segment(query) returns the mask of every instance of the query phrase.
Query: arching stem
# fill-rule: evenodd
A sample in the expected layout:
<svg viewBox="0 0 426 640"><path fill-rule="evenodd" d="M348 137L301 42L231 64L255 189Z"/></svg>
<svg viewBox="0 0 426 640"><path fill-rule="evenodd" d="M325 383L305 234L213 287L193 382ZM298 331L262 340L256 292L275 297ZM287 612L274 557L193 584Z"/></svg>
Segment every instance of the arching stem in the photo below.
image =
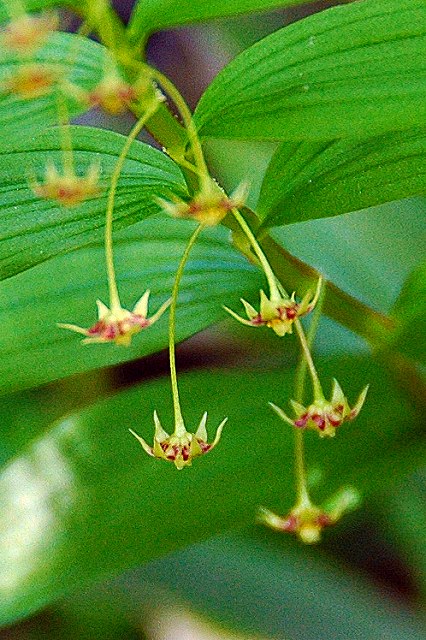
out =
<svg viewBox="0 0 426 640"><path fill-rule="evenodd" d="M176 325L176 311L179 288L183 272L191 250L204 226L202 223L195 230L190 238L180 261L175 277L172 293L172 299L170 308L169 323L169 354L171 382L173 400L175 423L175 434L178 436L183 435L186 433L180 405L179 395L177 379L175 351Z"/></svg>

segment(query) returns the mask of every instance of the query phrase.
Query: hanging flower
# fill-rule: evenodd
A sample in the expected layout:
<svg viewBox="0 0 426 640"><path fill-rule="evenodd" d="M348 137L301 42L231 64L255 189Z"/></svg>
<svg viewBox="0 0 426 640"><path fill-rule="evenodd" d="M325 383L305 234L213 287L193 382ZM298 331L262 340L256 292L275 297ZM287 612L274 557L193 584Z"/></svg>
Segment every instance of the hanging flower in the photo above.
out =
<svg viewBox="0 0 426 640"><path fill-rule="evenodd" d="M120 307L116 309L110 309L103 303L97 299L98 317L98 321L91 327L87 329L71 324L58 323L59 327L80 333L85 336L83 343L100 343L113 342L118 345L129 346L133 336L156 322L170 305L170 300L166 301L152 317L148 318L148 303L150 292L148 289L136 304L132 312L128 310Z"/></svg>
<svg viewBox="0 0 426 640"><path fill-rule="evenodd" d="M30 56L45 43L51 34L58 29L59 23L59 19L57 13L47 12L39 14L25 14L11 20L4 28L1 34L0 41L4 48L9 51L24 56Z"/></svg>
<svg viewBox="0 0 426 640"><path fill-rule="evenodd" d="M297 428L306 429L312 429L317 431L321 437L327 436L334 437L337 428L345 422L354 420L360 412L365 401L369 386L367 385L360 394L354 406L351 408L338 382L334 378L331 401L329 401L322 397L317 398L312 404L307 407L293 400L290 401L295 413L295 418L292 419L286 415L282 409L272 403L269 403L275 412L287 423Z"/></svg>
<svg viewBox="0 0 426 640"><path fill-rule="evenodd" d="M297 535L301 541L307 544L313 544L320 541L322 530L326 527L334 525L345 514L355 509L360 504L360 497L358 491L350 486L342 489L334 496L322 507L318 507L309 502L303 503L295 507L286 516L280 516L265 508L260 508L258 515L258 521L263 524L277 531L293 533Z"/></svg>
<svg viewBox="0 0 426 640"><path fill-rule="evenodd" d="M62 69L56 65L41 63L30 63L17 66L13 73L4 81L2 88L3 92L14 95L24 100L29 100L38 98L52 93L62 74Z"/></svg>
<svg viewBox="0 0 426 640"><path fill-rule="evenodd" d="M207 416L207 412L204 413L197 429L195 433L191 433L186 430L183 420L177 424L174 432L170 435L164 430L161 424L156 411L154 411L154 417L155 429L153 447L149 446L143 438L130 429L130 431L138 440L148 455L168 461L172 462L178 470L182 470L184 467L192 465L192 460L211 451L219 442L223 428L227 421L227 417L222 421L218 428L214 439L212 443L207 443L208 437L206 429Z"/></svg>
<svg viewBox="0 0 426 640"><path fill-rule="evenodd" d="M60 174L54 163L49 161L46 167L44 183L40 183L35 180L31 181L31 188L36 195L42 198L56 201L63 206L69 207L80 204L87 199L95 197L100 193L99 181L100 175L100 166L97 162L89 166L86 176L77 176L71 168L65 168L62 174Z"/></svg>
<svg viewBox="0 0 426 640"><path fill-rule="evenodd" d="M187 202L177 198L172 202L158 198L157 201L164 210L173 217L191 219L208 226L214 226L220 223L225 216L234 208L241 208L246 200L248 188L247 184L243 183L228 197L225 193L214 180L210 178L204 182L200 191L195 195L193 199Z"/></svg>
<svg viewBox="0 0 426 640"><path fill-rule="evenodd" d="M237 320L243 324L255 327L265 326L270 328L280 337L292 332L293 324L295 320L309 313L315 306L319 295L321 283L321 278L318 284L317 290L314 296L308 291L300 303L296 303L294 291L291 297L283 295L274 295L269 299L261 289L260 294L260 310L258 311L241 297L241 301L245 309L248 319L243 318L224 305L224 309Z"/></svg>

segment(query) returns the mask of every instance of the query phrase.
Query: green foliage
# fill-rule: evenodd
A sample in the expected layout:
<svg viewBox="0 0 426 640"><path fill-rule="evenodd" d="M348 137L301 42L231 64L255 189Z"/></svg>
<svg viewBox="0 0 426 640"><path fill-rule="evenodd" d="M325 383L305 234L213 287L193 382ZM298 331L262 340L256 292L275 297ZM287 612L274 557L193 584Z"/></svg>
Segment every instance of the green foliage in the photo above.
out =
<svg viewBox="0 0 426 640"><path fill-rule="evenodd" d="M302 4L308 0L232 0L232 3L227 0L181 0L177 2L173 0L138 0L135 5L129 25L129 34L131 39L137 41L145 38L148 33L193 22L199 22L220 17L240 14Z"/></svg>
<svg viewBox="0 0 426 640"><path fill-rule="evenodd" d="M77 206L65 208L52 200L43 200L32 192L27 177L36 176L42 183L46 164L52 161L60 171L63 159L60 147L60 132L58 128L19 143L14 142L6 151L8 161L0 165L0 179L3 186L0 196L0 234L3 238L0 247L0 279L5 279L57 255L101 240L104 224L109 181L125 141L124 137L111 131L79 126L70 128L73 143L75 172L84 177L91 163L99 163L102 171L101 196L90 199ZM154 196L186 195L186 186L180 169L164 154L143 143L136 141L132 146L125 162L118 185L114 218L116 231L160 211Z"/></svg>
<svg viewBox="0 0 426 640"><path fill-rule="evenodd" d="M363 138L424 124L426 113L426 79L424 68L426 49L426 6L423 0L366 0L345 6L332 8L295 23L265 38L241 54L216 77L201 99L196 111L197 124L202 135L223 138L293 140L328 140L340 137Z"/></svg>
<svg viewBox="0 0 426 640"><path fill-rule="evenodd" d="M392 347L405 353L412 359L416 360L426 365L426 345L422 337L426 335L426 261L416 267L414 271L410 274L405 283L392 311L392 313L399 323L399 329L396 335Z"/></svg>
<svg viewBox="0 0 426 640"><path fill-rule="evenodd" d="M315 218L332 216L354 211L410 196L426 194L426 128L387 134L359 142L345 140L322 143L303 142L297 143L283 143L275 153L268 167L262 184L257 211L265 226L287 224Z"/></svg>
<svg viewBox="0 0 426 640"><path fill-rule="evenodd" d="M293 454L293 434L267 407L266 400L285 403L292 394L293 373L267 372L255 376L242 372L215 371L181 375L181 390L187 427L191 430L205 409L209 410L208 426L213 431L224 416L230 416L221 445L205 458L195 461L193 469L180 472L166 462L150 459L126 429L133 428L150 441L153 431L152 411L157 409L166 429L172 425L170 384L167 379L155 380L120 394L51 426L11 461L0 474L0 555L4 563L0 569L0 623L10 622L67 593L233 527L250 524L260 503L284 511L292 505L293 487L289 479ZM414 450L409 441L418 435L419 425L415 414L381 369L367 359L349 360L334 359L323 365L324 378L338 377L351 399L367 381L372 382L367 411L325 446L313 432L307 439L309 460L323 471L325 480L315 493L320 501L345 483L354 482L368 494L387 480L382 471L391 465L395 476L416 465L422 452L417 444Z"/></svg>
<svg viewBox="0 0 426 640"><path fill-rule="evenodd" d="M78 10L81 6L85 4L86 0L25 0L24 5L27 11L33 12L49 9L56 7L63 7L68 6ZM0 22L6 22L10 17L11 13L10 9L16 4L16 0L3 0L0 6Z"/></svg>
<svg viewBox="0 0 426 640"><path fill-rule="evenodd" d="M64 33L57 33L52 35L43 48L38 51L34 57L35 62L50 65L55 65L59 71L62 79L75 84L82 89L89 90L94 88L101 79L105 65L110 58L107 49L99 44L77 35ZM32 99L24 99L11 94L0 93L0 148L7 147L12 138L15 142L20 136L27 142L36 131L58 122L57 90L53 88L51 94ZM22 62L12 57L1 46L0 51L0 84L2 84L19 69ZM90 107L66 93L67 106L71 116L75 116L85 111Z"/></svg>

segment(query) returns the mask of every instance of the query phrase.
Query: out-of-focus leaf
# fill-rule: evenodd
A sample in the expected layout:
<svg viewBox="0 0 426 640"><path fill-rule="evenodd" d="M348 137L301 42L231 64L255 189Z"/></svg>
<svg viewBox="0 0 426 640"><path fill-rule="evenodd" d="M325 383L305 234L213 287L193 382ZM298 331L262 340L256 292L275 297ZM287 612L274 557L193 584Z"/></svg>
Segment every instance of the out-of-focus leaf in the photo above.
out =
<svg viewBox="0 0 426 640"><path fill-rule="evenodd" d="M392 315L398 320L399 328L392 344L392 348L396 348L407 354L410 358L426 364L426 261L416 267L414 271L410 274L405 283L392 311ZM426 244L426 232L424 238Z"/></svg>
<svg viewBox="0 0 426 640"><path fill-rule="evenodd" d="M264 11L282 7L292 6L305 3L314 0L232 0L232 2L225 0L178 0L137 0L129 25L129 33L132 40L137 41L145 38L148 33L193 22L200 22L220 17L229 16L258 11Z"/></svg>
<svg viewBox="0 0 426 640"><path fill-rule="evenodd" d="M77 8L75 9L81 8L81 4L85 4L85 0L24 0L23 5L28 12L35 12L53 8L54 7L63 7L67 6ZM16 4L16 0L4 0L0 5L0 22L5 22L10 19L11 15L10 6ZM18 1L21 5L21 0Z"/></svg>
<svg viewBox="0 0 426 640"><path fill-rule="evenodd" d="M201 135L221 138L294 140L329 140L342 137L363 138L424 124L426 113L426 8L424 0L365 0L321 12L291 25L265 38L238 56L217 76L202 97L196 111L196 119Z"/></svg>
<svg viewBox="0 0 426 640"><path fill-rule="evenodd" d="M28 176L35 175L43 182L46 163L53 161L60 171L62 165L62 153L60 149L59 131L54 129L8 149L0 166L1 191L0 196L0 279L12 276L54 256L102 240L109 181L120 153L126 140L123 136L112 132L94 128L78 126L70 129L73 141L76 174L85 176L91 163L99 163L102 169L101 194L73 207L61 207L55 201L41 199L33 193L28 183ZM118 185L114 217L116 230L133 224L159 211L155 196L186 193L185 181L178 166L165 155L146 144L135 140L126 159Z"/></svg>
<svg viewBox="0 0 426 640"><path fill-rule="evenodd" d="M333 216L412 196L426 194L426 128L390 133L358 143L346 140L335 141L327 143L283 143L274 156L267 170L262 186L257 211L266 226L280 225L316 218Z"/></svg>
<svg viewBox="0 0 426 640"><path fill-rule="evenodd" d="M49 261L0 283L1 320L0 349L0 388L3 393L17 389L29 387L77 373L133 359L165 348L168 343L168 325L166 316L136 336L129 348L112 345L81 345L77 334L56 327L55 322L69 322L85 327L93 325L97 316L95 302L97 298L108 304L104 251L100 231L99 244ZM221 304L258 290L263 280L261 274L229 246L228 232L223 229L214 229L203 232L192 253L183 277L178 314L178 340L182 340L225 316ZM131 308L146 289L151 288L150 313L155 311L170 295L177 266L194 226L192 222L175 220L160 215L133 226L125 232L116 235L117 273L122 303L125 308ZM133 197L141 199L135 190ZM136 177L136 186L141 178Z"/></svg>
<svg viewBox="0 0 426 640"><path fill-rule="evenodd" d="M130 426L150 441L153 431L152 411L156 408L166 429L172 426L172 406L169 379L153 381L104 401L85 411L67 417L29 445L4 468L0 476L0 624L16 619L67 593L233 527L251 523L259 503L284 512L293 502L293 434L266 406L268 399L284 405L290 396L293 374L234 372L219 371L182 375L180 379L181 394L187 426L192 431L204 410L209 410L208 430L211 434L226 414L230 418L220 445L206 457L195 461L193 468L178 472L172 465L148 457L127 430ZM337 375L351 401L366 382L372 383L368 401L356 423L344 428L327 446L313 432L307 435L308 464L322 468L324 481L314 496L320 501L344 484L353 483L369 492L388 480L384 470L391 468L394 476L416 465L422 453L415 414L380 369L368 359L325 361L321 371L325 380Z"/></svg>
<svg viewBox="0 0 426 640"><path fill-rule="evenodd" d="M136 601L142 578L147 581L146 592L153 583L172 589L179 598L186 599L198 609L213 616L219 621L249 633L261 633L276 638L296 638L300 640L360 640L422 640L424 633L422 621L403 605L387 599L383 589L379 591L345 566L339 565L316 549L301 548L297 543L293 544L286 538L279 540L259 531L243 535L222 537L191 548L173 556L150 564L141 572L125 579Z"/></svg>
<svg viewBox="0 0 426 640"><path fill-rule="evenodd" d="M75 34L61 33L53 33L44 47L34 54L33 61L48 65L54 65L60 72L62 78L86 90L90 90L100 81L109 55L107 49L101 45L93 41ZM0 147L9 146L11 139L15 142L18 138L25 139L30 145L31 137L36 131L58 122L58 105L57 91L54 87L49 95L31 99L24 99L6 92L3 88L0 94ZM11 57L3 46L0 51L0 87L4 84L10 76L16 73L22 63L19 59ZM71 116L75 116L87 110L88 106L72 97L67 95L66 102Z"/></svg>

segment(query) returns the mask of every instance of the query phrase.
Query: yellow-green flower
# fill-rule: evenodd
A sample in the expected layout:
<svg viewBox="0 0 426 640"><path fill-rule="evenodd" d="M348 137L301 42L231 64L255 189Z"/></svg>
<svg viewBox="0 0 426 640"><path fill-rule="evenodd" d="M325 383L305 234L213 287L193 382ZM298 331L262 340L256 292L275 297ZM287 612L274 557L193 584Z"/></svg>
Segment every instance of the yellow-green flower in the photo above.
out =
<svg viewBox="0 0 426 640"><path fill-rule="evenodd" d="M154 411L154 419L155 429L153 446L148 445L146 441L132 430L129 431L135 436L142 446L145 451L151 456L172 462L176 467L179 470L192 465L192 460L211 451L219 442L223 428L227 421L227 417L222 421L218 428L213 442L207 443L208 437L206 429L207 416L207 412L204 413L195 434L187 431L183 422L178 423L173 434L169 435L163 428L161 424L156 411Z"/></svg>

